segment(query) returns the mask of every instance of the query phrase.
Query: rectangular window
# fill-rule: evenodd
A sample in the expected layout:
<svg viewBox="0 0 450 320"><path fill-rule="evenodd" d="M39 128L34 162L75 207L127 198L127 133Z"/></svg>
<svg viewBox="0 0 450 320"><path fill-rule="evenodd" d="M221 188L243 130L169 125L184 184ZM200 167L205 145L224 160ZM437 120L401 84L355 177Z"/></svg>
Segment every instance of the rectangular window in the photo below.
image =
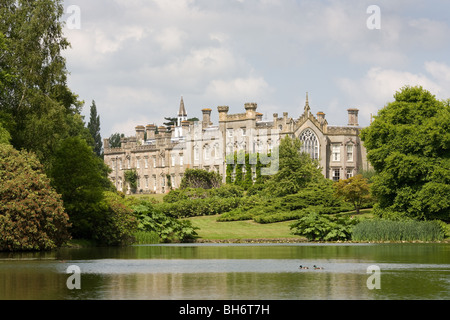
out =
<svg viewBox="0 0 450 320"><path fill-rule="evenodd" d="M153 156L153 167L156 168L156 158L157 157Z"/></svg>
<svg viewBox="0 0 450 320"><path fill-rule="evenodd" d="M148 168L148 158L145 158L144 161L145 168Z"/></svg>
<svg viewBox="0 0 450 320"><path fill-rule="evenodd" d="M171 158L171 162L173 164L171 164L173 168L175 165L175 160L176 162L175 155L172 155Z"/></svg>
<svg viewBox="0 0 450 320"><path fill-rule="evenodd" d="M246 136L246 128L241 128L241 130L242 136Z"/></svg>
<svg viewBox="0 0 450 320"><path fill-rule="evenodd" d="M184 163L183 154L180 154L180 166L183 166Z"/></svg>
<svg viewBox="0 0 450 320"><path fill-rule="evenodd" d="M131 169L131 159L129 159L131 158L127 159L128 169Z"/></svg>
<svg viewBox="0 0 450 320"><path fill-rule="evenodd" d="M353 177L353 169L347 169L347 173L346 176L348 180L350 178Z"/></svg>
<svg viewBox="0 0 450 320"><path fill-rule="evenodd" d="M115 171L116 167L115 169L116 165L116 161L114 160L112 160L112 166L111 164L112 168L112 171Z"/></svg>
<svg viewBox="0 0 450 320"><path fill-rule="evenodd" d="M119 159L119 169L122 170L122 159Z"/></svg>
<svg viewBox="0 0 450 320"><path fill-rule="evenodd" d="M338 144L336 144L332 146L332 161L340 161L340 145Z"/></svg>
<svg viewBox="0 0 450 320"><path fill-rule="evenodd" d="M333 181L339 181L340 179L340 169L333 169Z"/></svg>
<svg viewBox="0 0 450 320"><path fill-rule="evenodd" d="M220 157L219 146L217 145L215 145L214 148L215 159L219 159Z"/></svg>
<svg viewBox="0 0 450 320"><path fill-rule="evenodd" d="M347 161L352 162L353 162L353 145L347 145Z"/></svg>
<svg viewBox="0 0 450 320"><path fill-rule="evenodd" d="M136 168L138 168L139 170L140 166L140 160L138 157L136 160Z"/></svg>
<svg viewBox="0 0 450 320"><path fill-rule="evenodd" d="M176 185L175 176L173 173L171 176L171 180L172 188L176 188Z"/></svg>
<svg viewBox="0 0 450 320"><path fill-rule="evenodd" d="M234 137L233 136L233 129L227 129L227 136L230 138Z"/></svg>
<svg viewBox="0 0 450 320"><path fill-rule="evenodd" d="M148 189L149 187L149 179L147 175L145 178L145 188Z"/></svg>
<svg viewBox="0 0 450 320"><path fill-rule="evenodd" d="M199 149L197 146L194 150L194 160L198 161L199 159Z"/></svg>

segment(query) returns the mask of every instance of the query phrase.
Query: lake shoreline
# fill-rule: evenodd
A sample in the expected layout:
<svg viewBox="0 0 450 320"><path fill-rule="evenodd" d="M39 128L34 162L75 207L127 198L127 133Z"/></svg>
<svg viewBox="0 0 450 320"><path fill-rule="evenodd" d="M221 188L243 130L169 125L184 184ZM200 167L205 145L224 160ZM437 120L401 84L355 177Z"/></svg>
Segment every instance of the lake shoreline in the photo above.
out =
<svg viewBox="0 0 450 320"><path fill-rule="evenodd" d="M418 240L412 241L308 241L307 239L283 238L271 239L267 239L261 238L263 239L196 239L193 243L203 244L201 243L210 244L226 244L243 243L247 244L270 243L303 243L318 244L322 243L337 244L374 244L386 244L390 243L394 244L409 243L450 243L450 239L446 239L441 241L422 241Z"/></svg>

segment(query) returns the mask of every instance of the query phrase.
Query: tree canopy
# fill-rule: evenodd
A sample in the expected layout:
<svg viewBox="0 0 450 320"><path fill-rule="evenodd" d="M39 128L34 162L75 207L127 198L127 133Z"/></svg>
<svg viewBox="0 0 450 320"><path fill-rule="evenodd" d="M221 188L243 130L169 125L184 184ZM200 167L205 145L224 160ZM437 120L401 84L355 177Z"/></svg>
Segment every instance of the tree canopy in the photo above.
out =
<svg viewBox="0 0 450 320"><path fill-rule="evenodd" d="M369 127L362 130L361 137L368 152L368 158L377 173L373 178L373 193L378 201L376 208L381 215L399 214L403 216L415 217L425 219L439 219L450 220L450 144L450 109L449 104L438 100L428 91L420 87L407 87L403 88L394 95L395 100L379 111L373 122Z"/></svg>
<svg viewBox="0 0 450 320"><path fill-rule="evenodd" d="M278 149L278 155L277 159L272 161L278 161L278 171L268 180L268 189L272 195L279 196L283 196L296 193L303 188L309 183L319 179L324 179L323 175L322 175L317 161L312 160L309 155L301 151L301 141L297 138L293 139L286 135L280 142Z"/></svg>

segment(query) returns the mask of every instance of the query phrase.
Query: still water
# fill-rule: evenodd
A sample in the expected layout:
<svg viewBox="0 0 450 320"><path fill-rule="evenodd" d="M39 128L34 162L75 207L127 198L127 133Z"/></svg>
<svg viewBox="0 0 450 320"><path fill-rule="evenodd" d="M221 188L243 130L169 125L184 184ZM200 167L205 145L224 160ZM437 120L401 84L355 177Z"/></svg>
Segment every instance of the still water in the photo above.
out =
<svg viewBox="0 0 450 320"><path fill-rule="evenodd" d="M22 299L66 300L73 299L95 300L125 299L234 300L238 300L355 299L373 300L378 299L413 300L420 299L450 299L450 244L262 244L256 245L234 244L149 245L114 248L62 249L54 252L10 254L0 252L0 300ZM76 265L80 269L79 280L82 289L69 290L66 282L73 273L67 274L68 267ZM375 265L380 269L379 273L367 273L369 267ZM379 288L368 289L368 278L370 283L379 284ZM324 269L313 269L314 264ZM309 268L299 269L299 264Z"/></svg>

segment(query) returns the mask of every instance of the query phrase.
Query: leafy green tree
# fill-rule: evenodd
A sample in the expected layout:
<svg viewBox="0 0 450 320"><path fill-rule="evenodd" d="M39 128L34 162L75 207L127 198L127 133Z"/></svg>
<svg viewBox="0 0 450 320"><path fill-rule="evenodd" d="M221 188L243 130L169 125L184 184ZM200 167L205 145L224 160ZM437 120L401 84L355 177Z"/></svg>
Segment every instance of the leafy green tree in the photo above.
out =
<svg viewBox="0 0 450 320"><path fill-rule="evenodd" d="M92 104L90 108L90 119L87 126L91 135L93 139L93 149L96 155L100 157L102 156L102 141L100 131L100 117L97 113L97 109L96 106L95 101L92 101Z"/></svg>
<svg viewBox="0 0 450 320"><path fill-rule="evenodd" d="M11 139L11 137L8 131L3 127L1 121L0 123L0 144L9 144Z"/></svg>
<svg viewBox="0 0 450 320"><path fill-rule="evenodd" d="M131 192L136 194L137 188L138 174L136 170L137 169L129 169L124 172L124 176L125 182L127 182L129 184Z"/></svg>
<svg viewBox="0 0 450 320"><path fill-rule="evenodd" d="M98 207L98 211L94 213L95 220L92 221L93 229L93 238L98 244L103 245L111 246L128 245L132 243L134 239L133 235L138 229L139 222L133 210L126 205L121 197L116 192L104 192L104 198Z"/></svg>
<svg viewBox="0 0 450 320"><path fill-rule="evenodd" d="M11 145L0 144L0 251L49 250L60 246L70 239L69 231L69 218L64 209L61 197L50 185L50 181L43 172L41 165L34 154L26 151L17 151Z"/></svg>
<svg viewBox="0 0 450 320"><path fill-rule="evenodd" d="M449 104L438 100L428 91L420 87L407 87L403 88L394 95L395 100L379 111L372 124L361 132L361 137L368 152L368 158L377 173L373 178L372 192L378 201L374 211L383 216L396 215L414 217L424 219L437 219L450 220L450 144L450 109Z"/></svg>
<svg viewBox="0 0 450 320"><path fill-rule="evenodd" d="M109 144L110 148L120 148L121 146L121 138L124 138L125 136L124 134L116 133L115 133L111 135L109 139Z"/></svg>
<svg viewBox="0 0 450 320"><path fill-rule="evenodd" d="M268 184L268 189L271 194L277 196L283 196L296 193L303 188L310 182L323 178L318 165L317 161L312 160L309 155L301 151L301 141L297 138L293 139L287 136L281 140L278 149L278 160L278 172L269 179Z"/></svg>
<svg viewBox="0 0 450 320"><path fill-rule="evenodd" d="M61 52L69 47L69 43L63 35L63 23L61 18L64 13L64 9L61 0L42 0L34 1L18 0L3 0L0 10L0 45L7 48L1 55L1 78L0 111L10 114L14 120L8 129L11 135L11 142L16 149L25 149L35 152L47 172L51 166L52 155L60 140L68 136L73 115L79 114L82 104L67 86L67 73L65 60Z"/></svg>
<svg viewBox="0 0 450 320"><path fill-rule="evenodd" d="M370 186L367 180L360 174L345 180L341 180L335 183L336 195L343 198L346 201L353 204L355 208L357 214L359 214L361 206L366 202L370 201L371 197L370 192Z"/></svg>
<svg viewBox="0 0 450 320"><path fill-rule="evenodd" d="M82 237L90 239L93 225L91 213L97 211L100 204L103 199L103 194L106 177L102 175L101 166L104 166L103 161L94 154L91 148L84 139L77 137L64 139L55 152L55 157L51 172L52 184L62 196L65 207L73 225L72 230L73 236L78 238Z"/></svg>

